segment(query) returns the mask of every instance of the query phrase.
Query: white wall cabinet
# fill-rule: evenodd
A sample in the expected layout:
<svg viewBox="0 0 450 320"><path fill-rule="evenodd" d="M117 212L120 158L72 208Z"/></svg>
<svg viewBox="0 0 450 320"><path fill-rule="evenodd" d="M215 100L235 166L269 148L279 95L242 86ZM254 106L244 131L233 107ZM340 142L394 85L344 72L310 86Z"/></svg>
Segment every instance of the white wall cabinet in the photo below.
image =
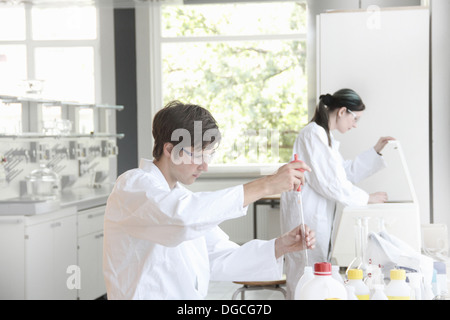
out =
<svg viewBox="0 0 450 320"><path fill-rule="evenodd" d="M104 282L102 267L103 245L103 219L105 210L105 206L101 206L78 212L78 262L81 272L81 286L78 292L78 299L85 300L89 300L98 298L106 293L106 288Z"/></svg>

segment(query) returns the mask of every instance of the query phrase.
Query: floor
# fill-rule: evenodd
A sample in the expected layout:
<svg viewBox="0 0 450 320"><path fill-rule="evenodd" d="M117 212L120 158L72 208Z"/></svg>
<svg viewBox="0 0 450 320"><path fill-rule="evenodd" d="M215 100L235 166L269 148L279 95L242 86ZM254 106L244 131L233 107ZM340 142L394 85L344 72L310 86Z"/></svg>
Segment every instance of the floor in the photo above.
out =
<svg viewBox="0 0 450 320"><path fill-rule="evenodd" d="M234 292L238 289L242 287L242 285L231 282L215 282L211 281L209 287L208 294L205 300L231 300ZM284 296L281 292L269 290L260 290L256 291L245 291L245 300L284 300ZM241 299L241 295L237 295L237 299Z"/></svg>

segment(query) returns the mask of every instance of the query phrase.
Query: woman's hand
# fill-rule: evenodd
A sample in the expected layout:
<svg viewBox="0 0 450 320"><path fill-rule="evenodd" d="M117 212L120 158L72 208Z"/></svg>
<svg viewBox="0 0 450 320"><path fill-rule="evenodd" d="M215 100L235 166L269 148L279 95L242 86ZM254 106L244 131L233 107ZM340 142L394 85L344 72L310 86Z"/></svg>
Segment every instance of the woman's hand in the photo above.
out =
<svg viewBox="0 0 450 320"><path fill-rule="evenodd" d="M389 137L381 137L374 147L375 150L379 155L389 141L396 140L395 138L391 137L387 136Z"/></svg>
<svg viewBox="0 0 450 320"><path fill-rule="evenodd" d="M377 192L369 195L369 199L368 203L371 204L384 203L388 200L388 196L386 192Z"/></svg>

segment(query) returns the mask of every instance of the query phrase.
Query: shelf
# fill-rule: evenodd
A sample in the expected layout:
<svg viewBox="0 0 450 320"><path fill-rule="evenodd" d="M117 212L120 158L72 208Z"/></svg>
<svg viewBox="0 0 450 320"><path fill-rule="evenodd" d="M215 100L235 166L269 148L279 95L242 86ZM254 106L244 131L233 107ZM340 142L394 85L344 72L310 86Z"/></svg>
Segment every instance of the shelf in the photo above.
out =
<svg viewBox="0 0 450 320"><path fill-rule="evenodd" d="M0 139L4 138L5 139L36 139L49 138L62 139L85 138L115 138L120 139L124 138L124 134L97 133L87 134L65 134L51 135L40 133L35 133L29 132L31 133L9 134L0 134Z"/></svg>
<svg viewBox="0 0 450 320"><path fill-rule="evenodd" d="M0 95L0 100L4 103L17 103L28 102L39 103L48 106L66 106L83 108L100 109L113 109L117 111L120 111L124 109L124 106L120 105L93 104L88 103L84 103L69 101L61 101L41 98L27 97L22 97L6 95Z"/></svg>

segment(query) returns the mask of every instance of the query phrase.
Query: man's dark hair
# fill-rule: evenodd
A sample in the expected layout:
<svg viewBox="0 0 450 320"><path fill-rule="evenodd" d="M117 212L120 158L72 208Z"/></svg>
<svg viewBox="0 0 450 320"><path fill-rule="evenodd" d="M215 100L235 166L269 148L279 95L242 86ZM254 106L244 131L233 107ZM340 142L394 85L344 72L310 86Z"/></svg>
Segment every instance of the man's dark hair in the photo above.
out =
<svg viewBox="0 0 450 320"><path fill-rule="evenodd" d="M152 132L154 140L153 156L155 160L159 160L163 153L164 144L168 142L173 144L174 146L180 143L184 143L184 147L190 146L191 147L204 149L209 145L213 146L220 142L221 136L216 120L209 111L197 105L189 104L185 104L179 101L173 101L168 103L165 107L157 112L153 120ZM188 141L183 140L179 140L180 136L174 133L181 129L186 130L190 136L190 144L187 145ZM199 129L201 125L201 137ZM204 134L208 131L208 134Z"/></svg>

